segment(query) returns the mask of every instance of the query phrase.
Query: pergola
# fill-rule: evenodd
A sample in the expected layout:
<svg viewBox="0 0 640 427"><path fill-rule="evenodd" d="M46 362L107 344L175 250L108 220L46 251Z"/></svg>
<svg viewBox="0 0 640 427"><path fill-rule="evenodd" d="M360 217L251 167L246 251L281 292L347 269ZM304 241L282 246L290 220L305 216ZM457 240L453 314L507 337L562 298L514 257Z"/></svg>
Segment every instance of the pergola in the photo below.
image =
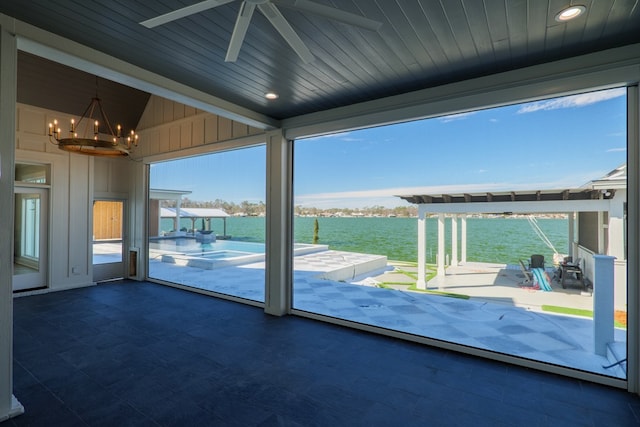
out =
<svg viewBox="0 0 640 427"><path fill-rule="evenodd" d="M220 209L212 208L161 208L160 214L161 218L174 218L174 220L178 225L181 218L189 218L192 222L192 229L195 230L195 223L198 219L202 219L206 220L206 225L205 230L210 230L210 224L209 220L213 218L223 218L223 236L220 238L227 236L226 223L226 218L231 215Z"/></svg>
<svg viewBox="0 0 640 427"><path fill-rule="evenodd" d="M468 214L510 214L559 213L569 214L569 241L574 242L573 232L576 212L609 212L615 189L574 188L576 189L487 192L468 193L462 192L454 192L447 194L425 194L403 195L397 196L418 206L418 275L417 288L426 290L426 215L438 214L438 242L437 275L445 276L445 213L453 217L451 231L452 247L451 265L458 265L458 239L457 218L461 217L461 263L466 263L466 219Z"/></svg>

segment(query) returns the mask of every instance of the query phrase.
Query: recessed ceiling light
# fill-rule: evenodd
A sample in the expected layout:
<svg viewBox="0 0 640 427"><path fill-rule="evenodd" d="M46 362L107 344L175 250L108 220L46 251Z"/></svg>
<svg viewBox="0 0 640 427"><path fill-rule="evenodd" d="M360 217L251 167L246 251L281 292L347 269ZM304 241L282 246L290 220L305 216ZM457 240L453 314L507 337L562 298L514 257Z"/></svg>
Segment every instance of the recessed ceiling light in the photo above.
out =
<svg viewBox="0 0 640 427"><path fill-rule="evenodd" d="M265 98L269 100L274 100L278 98L280 96L277 93L273 92L268 92L266 93L265 94Z"/></svg>
<svg viewBox="0 0 640 427"><path fill-rule="evenodd" d="M565 22L576 18L581 15L586 11L586 7L581 5L571 6L566 8L562 10L555 16L555 20L559 22Z"/></svg>

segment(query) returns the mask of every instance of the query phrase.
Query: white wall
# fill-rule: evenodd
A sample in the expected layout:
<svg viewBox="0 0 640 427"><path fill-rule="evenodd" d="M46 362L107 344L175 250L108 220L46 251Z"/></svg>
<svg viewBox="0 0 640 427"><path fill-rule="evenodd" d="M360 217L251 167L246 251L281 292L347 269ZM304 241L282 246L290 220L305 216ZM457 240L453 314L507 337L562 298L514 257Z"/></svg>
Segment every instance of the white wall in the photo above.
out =
<svg viewBox="0 0 640 427"><path fill-rule="evenodd" d="M229 119L209 113L152 95L141 118L136 132L140 135L140 144L131 157L138 159L149 156L168 153L175 153L179 156L181 151L200 148L208 144L213 144L254 135L262 134L264 131Z"/></svg>
<svg viewBox="0 0 640 427"><path fill-rule="evenodd" d="M16 162L47 164L51 167L51 183L49 191L49 241L48 260L49 270L48 279L48 290L57 290L92 285L91 234L91 202L93 195L93 158L63 152L49 142L47 134L48 124L54 117L64 123L69 120L69 116L64 114L37 108L22 104L17 104L16 154Z"/></svg>

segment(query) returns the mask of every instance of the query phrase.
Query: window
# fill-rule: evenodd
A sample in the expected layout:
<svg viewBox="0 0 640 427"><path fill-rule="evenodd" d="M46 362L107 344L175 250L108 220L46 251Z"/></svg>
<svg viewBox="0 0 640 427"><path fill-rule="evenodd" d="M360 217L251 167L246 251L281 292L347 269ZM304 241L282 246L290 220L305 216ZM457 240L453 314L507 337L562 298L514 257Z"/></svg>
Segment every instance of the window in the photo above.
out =
<svg viewBox="0 0 640 427"><path fill-rule="evenodd" d="M626 199L626 155L626 90L621 88L378 127L295 141L294 237L297 245L307 246L294 254L294 309L385 329L625 379L627 374L617 361L626 358L626 269L618 263L610 287L615 294L614 341L605 343L619 353L612 361L603 353L594 354L592 284L596 267L593 254L602 253L624 260L624 206ZM419 277L423 265L418 256L422 239L424 246L425 276ZM425 227L425 240L417 234Z"/></svg>
<svg viewBox="0 0 640 427"><path fill-rule="evenodd" d="M150 179L149 222L149 277L253 301L264 302L265 216L265 195L266 153L264 145L214 153L151 165Z"/></svg>

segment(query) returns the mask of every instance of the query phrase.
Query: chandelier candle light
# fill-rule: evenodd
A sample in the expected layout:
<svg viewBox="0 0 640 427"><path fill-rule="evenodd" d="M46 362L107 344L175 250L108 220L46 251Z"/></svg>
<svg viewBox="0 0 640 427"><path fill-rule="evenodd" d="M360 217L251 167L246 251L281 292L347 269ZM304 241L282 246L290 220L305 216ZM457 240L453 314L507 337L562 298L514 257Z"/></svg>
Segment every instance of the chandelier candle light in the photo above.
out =
<svg viewBox="0 0 640 427"><path fill-rule="evenodd" d="M77 123L73 117L70 121L69 136L64 138L56 120L48 124L48 133L50 142L57 145L59 149L70 152L95 156L112 157L124 157L129 155L132 149L138 145L138 136L133 129L125 138L122 132L122 128L118 123L115 133L102 107L101 100L95 96ZM103 126L103 133L100 132L100 121L93 115L99 113ZM93 122L93 130L90 122ZM81 137L77 132L81 131Z"/></svg>

